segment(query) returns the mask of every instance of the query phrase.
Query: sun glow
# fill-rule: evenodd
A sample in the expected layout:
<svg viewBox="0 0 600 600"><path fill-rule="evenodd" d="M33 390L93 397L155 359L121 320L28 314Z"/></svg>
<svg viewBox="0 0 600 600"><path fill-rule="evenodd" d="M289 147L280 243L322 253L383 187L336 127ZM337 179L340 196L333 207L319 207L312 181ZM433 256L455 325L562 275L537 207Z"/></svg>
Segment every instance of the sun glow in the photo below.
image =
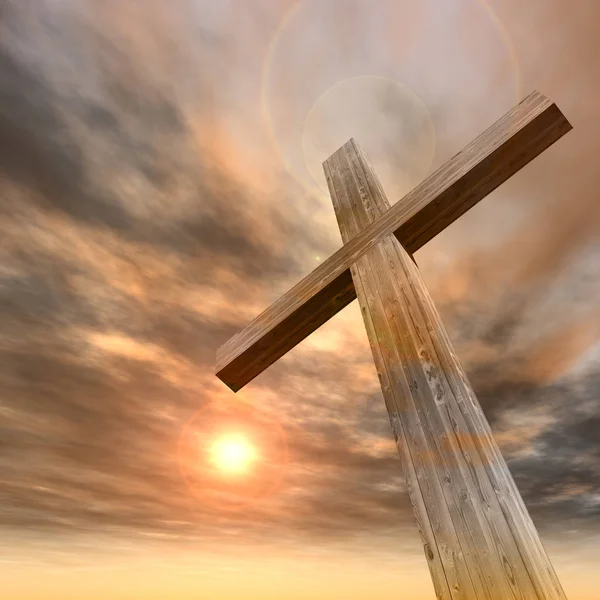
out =
<svg viewBox="0 0 600 600"><path fill-rule="evenodd" d="M215 439L210 448L210 455L211 463L219 470L227 474L236 475L246 474L258 457L258 453L256 449L246 436L236 433L222 434Z"/></svg>

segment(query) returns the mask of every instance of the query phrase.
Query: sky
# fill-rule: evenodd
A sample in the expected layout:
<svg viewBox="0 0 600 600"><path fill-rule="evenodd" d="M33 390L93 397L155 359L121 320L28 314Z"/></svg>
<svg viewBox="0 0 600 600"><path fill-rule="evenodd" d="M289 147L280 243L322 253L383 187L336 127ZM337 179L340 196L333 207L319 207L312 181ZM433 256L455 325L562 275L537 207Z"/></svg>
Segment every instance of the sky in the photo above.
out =
<svg viewBox="0 0 600 600"><path fill-rule="evenodd" d="M597 600L600 583L600 295L600 135L599 4L593 0L452 0L303 0L127 0L3 0L0 15L0 585L9 600L134 599L269 600L433 599L433 590L358 307L353 303L235 395L213 375L217 348L342 244L320 163L353 135L371 158L391 202L395 202L534 89L554 100L575 129L415 254L416 259L569 599ZM212 463L207 449L220 436L243 432L256 454L244 474L228 475Z"/></svg>

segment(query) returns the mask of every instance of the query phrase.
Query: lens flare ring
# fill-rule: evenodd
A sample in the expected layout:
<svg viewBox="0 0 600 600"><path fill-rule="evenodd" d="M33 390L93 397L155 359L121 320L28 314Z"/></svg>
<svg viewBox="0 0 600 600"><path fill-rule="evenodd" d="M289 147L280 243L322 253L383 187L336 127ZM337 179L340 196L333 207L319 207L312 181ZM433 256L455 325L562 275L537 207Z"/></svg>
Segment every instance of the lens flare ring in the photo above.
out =
<svg viewBox="0 0 600 600"><path fill-rule="evenodd" d="M322 190L298 174L285 154L276 134L269 95L272 69L277 48L284 33L306 2L306 0L298 0L289 7L275 29L267 47L261 71L260 94L260 108L262 120L273 148L283 165L287 173L308 192L322 194ZM521 98L521 78L517 52L510 35L504 24L487 0L471 0L486 13L502 39L507 50L512 67L513 82L515 91L515 101L519 102Z"/></svg>
<svg viewBox="0 0 600 600"><path fill-rule="evenodd" d="M424 177L433 163L435 152L435 130L432 118L424 102L414 91L397 81L388 77L372 75L365 76L357 76L338 81L319 96L308 112L303 126L302 141L302 149L304 161L307 169L317 186L318 175L311 167L308 152L308 135L309 123L322 100L340 88L352 83L361 81L380 82L393 85L404 97L408 99L413 108L417 108L426 123L422 135L426 140L427 149L424 156L420 157L418 168L418 177ZM348 141L344 139L341 143ZM414 184L418 183L417 179Z"/></svg>

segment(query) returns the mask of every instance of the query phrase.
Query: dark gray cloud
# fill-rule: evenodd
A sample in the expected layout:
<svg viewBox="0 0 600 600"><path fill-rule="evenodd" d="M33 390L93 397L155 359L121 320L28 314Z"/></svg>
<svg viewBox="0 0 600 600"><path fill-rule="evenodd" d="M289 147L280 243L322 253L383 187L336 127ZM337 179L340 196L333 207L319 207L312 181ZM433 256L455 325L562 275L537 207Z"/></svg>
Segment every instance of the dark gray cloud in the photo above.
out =
<svg viewBox="0 0 600 600"><path fill-rule="evenodd" d="M30 189L33 199L49 210L60 210L75 218L120 228L129 225L131 220L125 210L98 194L90 193L86 176L86 170L80 150L72 139L57 107L62 99L50 89L47 81L24 63L7 48L0 48L1 97L0 116L0 133L4 141L0 157L0 165L3 175Z"/></svg>

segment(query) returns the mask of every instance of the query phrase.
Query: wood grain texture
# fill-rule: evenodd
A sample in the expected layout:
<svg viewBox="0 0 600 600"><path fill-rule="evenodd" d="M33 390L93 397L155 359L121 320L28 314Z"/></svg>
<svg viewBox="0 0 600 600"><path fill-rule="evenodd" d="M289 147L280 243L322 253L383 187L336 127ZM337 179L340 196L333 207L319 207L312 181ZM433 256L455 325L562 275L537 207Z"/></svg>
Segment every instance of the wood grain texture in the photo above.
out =
<svg viewBox="0 0 600 600"><path fill-rule="evenodd" d="M351 270L390 419L403 465L414 510L437 597L446 600L565 600L565 596L477 400L456 355L415 263L391 233L358 259ZM387 211L385 195L367 159L352 140L325 162L325 170L343 239L347 243Z"/></svg>
<svg viewBox="0 0 600 600"><path fill-rule="evenodd" d="M216 375L235 392L240 389L354 299L356 295L350 274L351 265L390 234L394 234L408 253L413 253L570 130L571 126L556 105L537 92L533 92L453 158L352 238L340 249L228 341L217 352Z"/></svg>

